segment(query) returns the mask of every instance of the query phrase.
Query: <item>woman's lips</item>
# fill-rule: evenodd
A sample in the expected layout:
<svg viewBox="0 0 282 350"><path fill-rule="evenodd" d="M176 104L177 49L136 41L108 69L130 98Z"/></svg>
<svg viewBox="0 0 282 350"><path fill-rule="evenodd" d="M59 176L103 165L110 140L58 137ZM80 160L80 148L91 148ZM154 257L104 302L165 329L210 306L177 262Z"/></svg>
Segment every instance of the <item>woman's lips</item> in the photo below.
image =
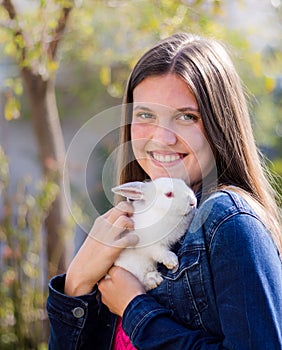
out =
<svg viewBox="0 0 282 350"><path fill-rule="evenodd" d="M159 163L168 164L166 165L172 164L170 165L177 163L181 160L186 156L186 154L180 153L167 153L163 152L149 151L148 153L153 160Z"/></svg>

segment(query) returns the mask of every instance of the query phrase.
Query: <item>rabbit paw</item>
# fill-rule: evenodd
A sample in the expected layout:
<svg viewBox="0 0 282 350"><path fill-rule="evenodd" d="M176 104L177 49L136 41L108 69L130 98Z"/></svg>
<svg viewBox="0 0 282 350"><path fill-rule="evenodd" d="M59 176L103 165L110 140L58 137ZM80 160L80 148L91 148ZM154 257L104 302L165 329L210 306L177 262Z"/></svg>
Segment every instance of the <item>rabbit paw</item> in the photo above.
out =
<svg viewBox="0 0 282 350"><path fill-rule="evenodd" d="M144 282L145 288L147 291L155 288L163 281L163 279L158 271L152 271L147 273L144 279Z"/></svg>
<svg viewBox="0 0 282 350"><path fill-rule="evenodd" d="M168 251L163 258L162 263L169 269L173 269L175 271L177 270L179 265L178 258L173 252L169 251Z"/></svg>

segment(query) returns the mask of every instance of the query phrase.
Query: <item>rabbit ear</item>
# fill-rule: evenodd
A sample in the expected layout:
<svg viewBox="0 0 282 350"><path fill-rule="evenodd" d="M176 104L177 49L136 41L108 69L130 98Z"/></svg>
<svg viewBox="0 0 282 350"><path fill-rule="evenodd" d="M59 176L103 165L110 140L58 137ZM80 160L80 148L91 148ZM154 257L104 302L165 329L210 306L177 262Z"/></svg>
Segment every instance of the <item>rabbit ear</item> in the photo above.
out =
<svg viewBox="0 0 282 350"><path fill-rule="evenodd" d="M120 185L113 188L112 189L113 192L120 195L132 200L139 200L143 199L144 194L143 189L144 183L137 181L135 182L131 182Z"/></svg>

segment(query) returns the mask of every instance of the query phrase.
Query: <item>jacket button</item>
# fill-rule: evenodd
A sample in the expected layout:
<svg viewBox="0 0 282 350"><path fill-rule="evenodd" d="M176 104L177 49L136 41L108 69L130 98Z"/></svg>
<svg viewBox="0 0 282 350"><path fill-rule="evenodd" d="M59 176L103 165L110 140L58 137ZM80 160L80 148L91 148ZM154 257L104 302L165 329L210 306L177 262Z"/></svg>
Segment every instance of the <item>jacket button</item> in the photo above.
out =
<svg viewBox="0 0 282 350"><path fill-rule="evenodd" d="M84 309L81 307L77 307L73 309L72 312L74 316L74 317L79 318L83 317L85 312L84 313Z"/></svg>

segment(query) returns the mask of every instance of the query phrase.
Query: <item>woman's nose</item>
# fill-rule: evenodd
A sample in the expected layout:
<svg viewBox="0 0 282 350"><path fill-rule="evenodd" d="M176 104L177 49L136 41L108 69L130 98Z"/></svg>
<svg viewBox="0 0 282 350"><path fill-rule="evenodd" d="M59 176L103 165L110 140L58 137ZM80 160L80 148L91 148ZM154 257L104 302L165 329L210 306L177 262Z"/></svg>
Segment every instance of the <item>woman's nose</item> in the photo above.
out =
<svg viewBox="0 0 282 350"><path fill-rule="evenodd" d="M153 135L153 140L158 143L164 145L174 145L177 141L177 137L174 130L168 127L158 125L157 127L156 125Z"/></svg>

